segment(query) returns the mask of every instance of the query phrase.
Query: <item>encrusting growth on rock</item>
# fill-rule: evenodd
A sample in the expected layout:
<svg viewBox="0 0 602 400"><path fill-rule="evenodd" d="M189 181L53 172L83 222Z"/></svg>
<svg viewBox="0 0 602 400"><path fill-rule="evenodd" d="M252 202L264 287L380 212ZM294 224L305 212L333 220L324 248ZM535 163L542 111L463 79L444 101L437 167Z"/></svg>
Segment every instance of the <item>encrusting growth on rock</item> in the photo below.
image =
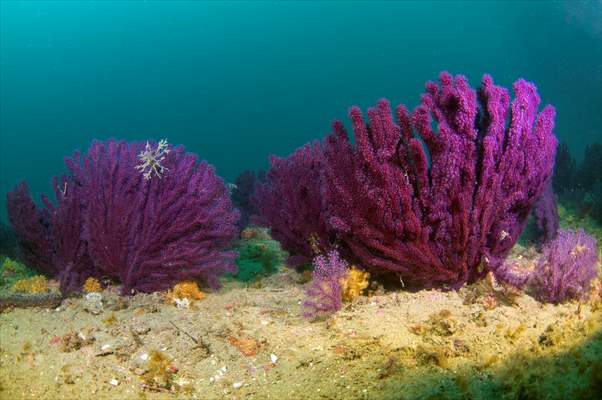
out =
<svg viewBox="0 0 602 400"><path fill-rule="evenodd" d="M48 279L45 276L39 275L31 278L19 280L14 283L13 288L15 292L30 294L39 294L48 293L49 291Z"/></svg>
<svg viewBox="0 0 602 400"><path fill-rule="evenodd" d="M173 289L167 291L165 295L165 299L166 303L171 304L177 304L179 300L188 299L188 301L201 300L206 296L199 288L196 282L190 281L185 281L174 285Z"/></svg>
<svg viewBox="0 0 602 400"><path fill-rule="evenodd" d="M88 277L84 283L83 287L83 291L86 293L95 293L100 292L102 291L102 287L100 283L97 278L92 277Z"/></svg>
<svg viewBox="0 0 602 400"><path fill-rule="evenodd" d="M369 281L369 273L358 269L354 266L352 266L348 273L347 277L342 283L342 298L343 302L350 302L354 300L361 295L364 290L368 287Z"/></svg>
<svg viewBox="0 0 602 400"><path fill-rule="evenodd" d="M149 356L146 368L146 372L142 375L142 379L146 385L152 388L169 388L172 386L174 375L178 369L174 367L169 357L162 352L158 351L152 351Z"/></svg>

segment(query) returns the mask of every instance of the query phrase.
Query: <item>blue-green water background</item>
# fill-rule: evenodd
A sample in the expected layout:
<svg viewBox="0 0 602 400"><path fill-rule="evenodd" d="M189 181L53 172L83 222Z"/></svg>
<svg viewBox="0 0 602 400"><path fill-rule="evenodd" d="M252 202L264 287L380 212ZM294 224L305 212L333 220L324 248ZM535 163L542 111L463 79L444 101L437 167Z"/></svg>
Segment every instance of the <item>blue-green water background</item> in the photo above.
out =
<svg viewBox="0 0 602 400"><path fill-rule="evenodd" d="M586 143L602 139L602 20L600 0L559 2L530 1L502 2L300 2L109 2L46 1L30 2L1 1L0 12L0 218L5 219L5 194L24 178L29 182L35 196L50 189L50 178L63 170L62 158L76 148L85 150L92 138L167 139L172 143L181 143L217 167L218 173L231 182L242 169L266 168L268 154L285 155L309 140L327 134L332 118L345 118L348 107L355 104L365 108L383 96L414 108L427 80L437 78L440 70L466 74L475 87L483 73L491 73L498 84L509 85L520 76L537 83L544 102L557 106L557 134L580 156Z"/></svg>

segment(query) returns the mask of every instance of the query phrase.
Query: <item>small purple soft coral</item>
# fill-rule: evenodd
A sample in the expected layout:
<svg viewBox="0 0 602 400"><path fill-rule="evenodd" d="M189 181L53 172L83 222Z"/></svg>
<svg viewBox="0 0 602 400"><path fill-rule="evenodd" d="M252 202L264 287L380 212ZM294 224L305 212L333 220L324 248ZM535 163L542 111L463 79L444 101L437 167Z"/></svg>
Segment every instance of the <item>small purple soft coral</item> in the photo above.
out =
<svg viewBox="0 0 602 400"><path fill-rule="evenodd" d="M322 255L316 257L313 263L315 268L312 277L312 283L306 291L307 297L303 304L305 310L304 316L311 319L326 316L339 310L342 306L342 282L346 279L348 272L348 266L347 262L340 258L339 254L336 250L332 250L326 256Z"/></svg>
<svg viewBox="0 0 602 400"><path fill-rule="evenodd" d="M582 298L586 296L592 280L596 277L597 273L596 265L598 258L597 244L595 239L580 229L578 231L566 230L560 230L556 239L545 245L543 249L543 256L539 259L530 281L537 299L543 302L558 303L566 300Z"/></svg>

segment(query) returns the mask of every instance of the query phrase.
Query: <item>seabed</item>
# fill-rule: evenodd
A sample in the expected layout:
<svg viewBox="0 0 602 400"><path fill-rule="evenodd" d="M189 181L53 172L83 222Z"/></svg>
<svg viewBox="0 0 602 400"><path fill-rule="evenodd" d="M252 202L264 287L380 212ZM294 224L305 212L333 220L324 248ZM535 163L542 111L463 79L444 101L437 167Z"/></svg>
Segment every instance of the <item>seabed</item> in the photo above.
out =
<svg viewBox="0 0 602 400"><path fill-rule="evenodd" d="M7 308L0 316L0 397L8 399L175 399L392 399L593 398L602 391L602 302L599 277L588 301L553 305L540 303L527 294L510 292L486 281L457 291L386 291L377 286L329 318L314 322L303 317L301 307L307 275L285 268L278 273L249 285L228 279L222 289L181 307L166 303L164 293L120 297L114 285L101 291L101 308L91 296L66 298L58 308ZM532 251L517 245L511 257L528 263Z"/></svg>

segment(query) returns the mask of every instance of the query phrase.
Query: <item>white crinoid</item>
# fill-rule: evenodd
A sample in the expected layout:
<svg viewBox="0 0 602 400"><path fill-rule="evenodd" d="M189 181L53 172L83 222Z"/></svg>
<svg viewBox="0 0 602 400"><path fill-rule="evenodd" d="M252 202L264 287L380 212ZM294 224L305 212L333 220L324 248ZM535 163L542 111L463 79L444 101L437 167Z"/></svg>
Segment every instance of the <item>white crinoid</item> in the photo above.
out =
<svg viewBox="0 0 602 400"><path fill-rule="evenodd" d="M170 152L169 145L166 139L158 141L157 147L153 149L147 140L145 148L138 156L140 161L136 168L138 171L143 172L143 175L146 180L150 180L153 174L159 178L161 178L162 174L168 169L161 164L164 160L167 154Z"/></svg>

